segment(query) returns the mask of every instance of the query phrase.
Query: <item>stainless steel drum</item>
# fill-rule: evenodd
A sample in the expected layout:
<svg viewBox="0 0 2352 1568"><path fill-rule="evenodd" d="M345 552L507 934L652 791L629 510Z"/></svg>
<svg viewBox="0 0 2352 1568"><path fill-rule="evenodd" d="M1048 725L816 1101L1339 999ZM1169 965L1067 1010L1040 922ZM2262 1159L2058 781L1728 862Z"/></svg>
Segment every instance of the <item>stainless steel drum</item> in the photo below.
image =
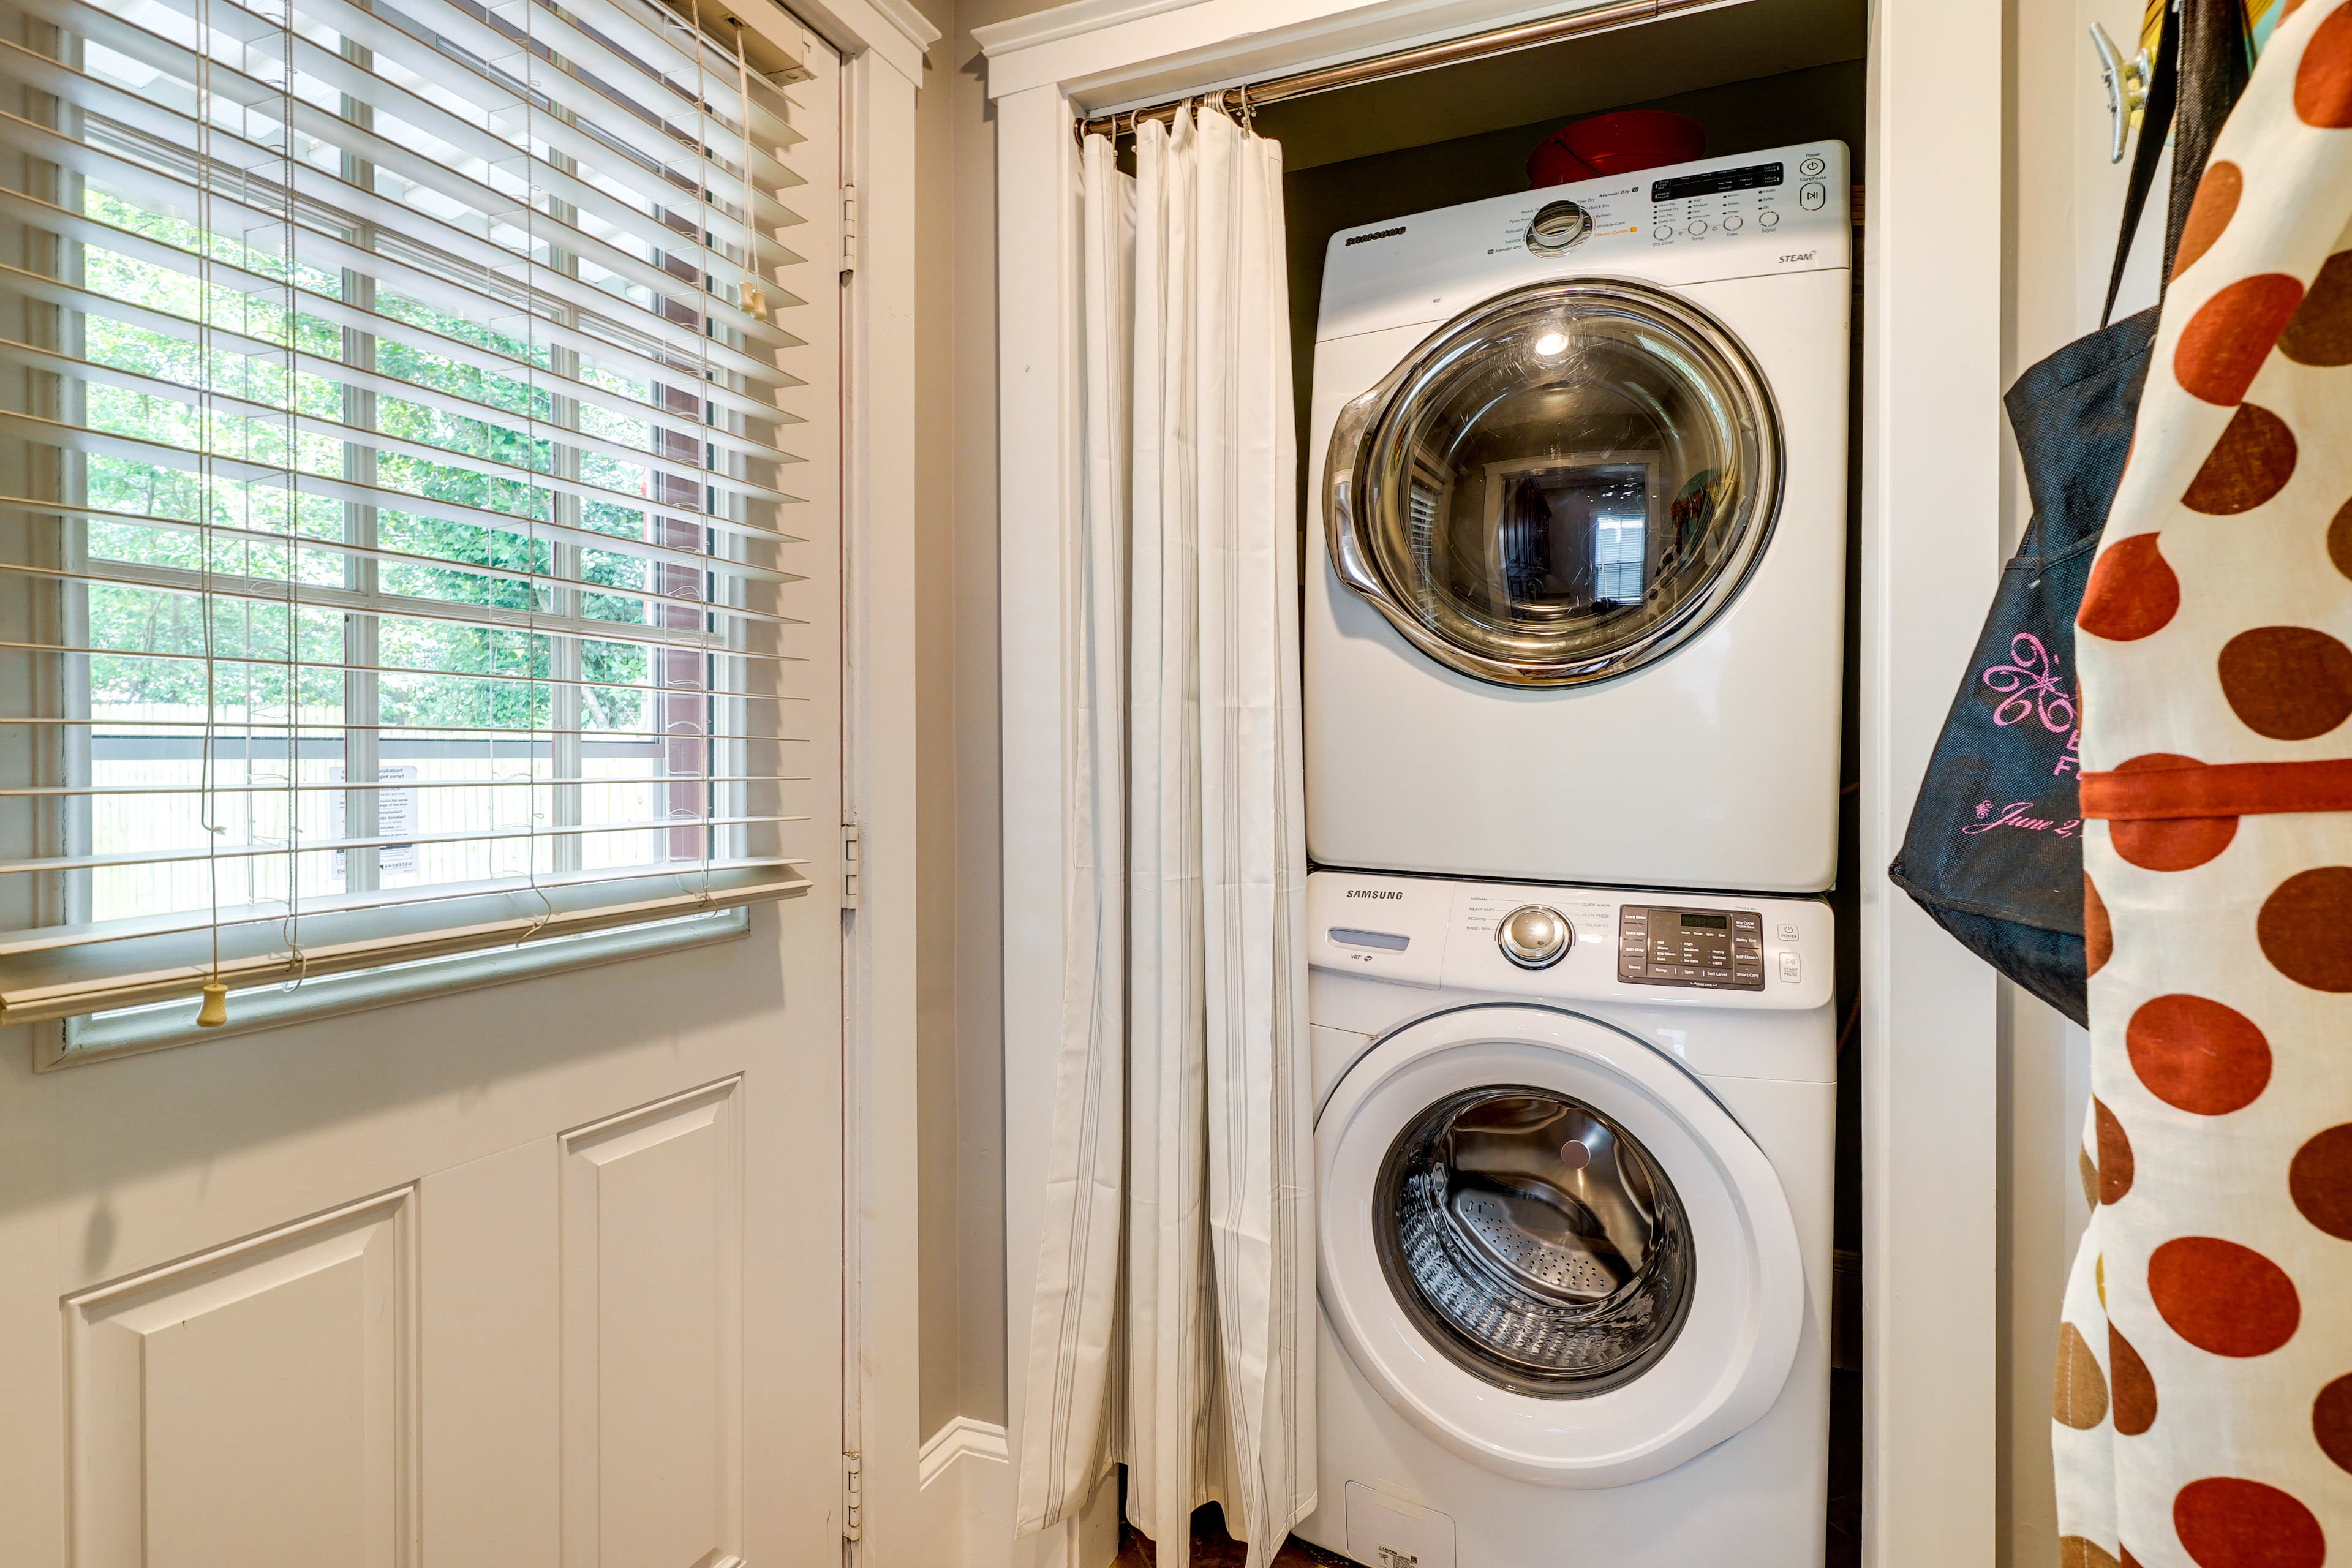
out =
<svg viewBox="0 0 2352 1568"><path fill-rule="evenodd" d="M1524 1087L1489 1087L1454 1094L1429 1107L1397 1136L1383 1162L1375 1209L1380 1256L1391 1290L1429 1340L1455 1363L1497 1387L1544 1398L1597 1394L1636 1378L1669 1349L1688 1310L1695 1270L1689 1224L1674 1187L1652 1156L1618 1124L1591 1107L1553 1092Z"/></svg>

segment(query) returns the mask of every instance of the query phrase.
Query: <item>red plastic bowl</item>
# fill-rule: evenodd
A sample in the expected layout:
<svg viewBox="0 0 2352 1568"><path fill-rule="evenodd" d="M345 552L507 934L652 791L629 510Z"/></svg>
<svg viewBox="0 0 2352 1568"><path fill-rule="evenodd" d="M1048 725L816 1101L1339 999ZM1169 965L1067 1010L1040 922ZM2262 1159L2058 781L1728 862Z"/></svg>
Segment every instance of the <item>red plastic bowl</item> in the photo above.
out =
<svg viewBox="0 0 2352 1568"><path fill-rule="evenodd" d="M1561 142L1559 132L1555 132L1538 145L1527 160L1527 174L1531 187L1541 187L1579 182L1598 177L1597 172L1572 153Z"/></svg>
<svg viewBox="0 0 2352 1568"><path fill-rule="evenodd" d="M1591 117L1562 128L1541 142L1528 159L1528 171L1532 184L1542 185L1621 174L1699 158L1706 153L1706 130L1688 117L1664 110L1623 110Z"/></svg>

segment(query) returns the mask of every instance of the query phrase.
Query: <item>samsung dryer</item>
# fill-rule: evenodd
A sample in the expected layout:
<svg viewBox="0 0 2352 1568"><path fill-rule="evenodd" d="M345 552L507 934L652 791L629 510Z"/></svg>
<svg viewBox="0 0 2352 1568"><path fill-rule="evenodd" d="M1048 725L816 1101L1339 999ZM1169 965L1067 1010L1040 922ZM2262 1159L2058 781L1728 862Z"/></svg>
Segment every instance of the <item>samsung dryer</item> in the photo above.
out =
<svg viewBox="0 0 2352 1568"><path fill-rule="evenodd" d="M1381 1568L1690 1567L1819 1568L1824 1538L1835 1077L1831 911L1819 900L1470 882L1322 871L1308 878L1309 1012L1318 1088L1318 1510L1297 1528L1305 1539Z"/></svg>
<svg viewBox="0 0 2352 1568"><path fill-rule="evenodd" d="M1323 563L1307 576L1304 687L1308 854L1318 864L1456 875L1801 893L1828 888L1835 872L1846 523L1851 236L1845 147L1825 142L1538 190L1339 232L1329 242L1318 327L1309 447Z"/></svg>

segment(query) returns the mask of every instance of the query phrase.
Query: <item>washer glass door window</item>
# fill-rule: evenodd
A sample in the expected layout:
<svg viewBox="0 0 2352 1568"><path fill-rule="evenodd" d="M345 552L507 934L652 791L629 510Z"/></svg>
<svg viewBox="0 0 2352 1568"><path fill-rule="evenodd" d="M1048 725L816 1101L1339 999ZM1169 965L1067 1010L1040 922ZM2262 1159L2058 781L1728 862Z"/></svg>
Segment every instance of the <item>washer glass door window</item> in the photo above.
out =
<svg viewBox="0 0 2352 1568"><path fill-rule="evenodd" d="M1439 331L1339 416L1326 476L1332 559L1339 575L1426 654L1464 673L1507 685L1573 685L1625 674L1687 640L1727 606L1761 556L1780 500L1781 437L1766 381L1743 345L1714 317L1667 291L1629 282L1574 280L1527 288L1488 302Z"/></svg>
<svg viewBox="0 0 2352 1568"><path fill-rule="evenodd" d="M1542 1398L1597 1394L1639 1375L1671 1346L1689 1305L1695 1261L1682 1203L1665 1174L1642 1144L1610 1117L1568 1096L1520 1085L1456 1092L1432 1106L1399 1133L1382 1163L1375 1210L1381 1261L1391 1290L1433 1345L1459 1366L1496 1386Z"/></svg>
<svg viewBox="0 0 2352 1568"><path fill-rule="evenodd" d="M1780 1180L1760 1147L1702 1083L1664 1053L1611 1026L1559 1008L1479 1002L1417 1018L1380 1040L1339 1076L1318 1116L1319 1293L1323 1316L1354 1369L1389 1406L1434 1441L1493 1472L1546 1485L1610 1488L1657 1476L1748 1426L1778 1400L1798 1350L1808 1297L1803 1257Z"/></svg>

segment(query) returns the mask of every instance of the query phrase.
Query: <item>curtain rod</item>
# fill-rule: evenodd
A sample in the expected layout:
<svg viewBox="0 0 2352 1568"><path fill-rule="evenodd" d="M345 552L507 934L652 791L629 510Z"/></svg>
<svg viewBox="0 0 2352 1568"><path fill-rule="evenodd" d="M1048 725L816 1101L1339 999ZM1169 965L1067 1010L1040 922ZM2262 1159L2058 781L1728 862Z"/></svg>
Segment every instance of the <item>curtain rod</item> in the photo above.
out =
<svg viewBox="0 0 2352 1568"><path fill-rule="evenodd" d="M1075 120L1076 135L1098 133L1112 137L1131 133L1144 121L1170 121L1187 101L1222 109L1246 120L1255 110L1267 104L1529 48L1582 35L1717 4L1719 0L1622 0L1569 15L1195 94L1143 108Z"/></svg>

